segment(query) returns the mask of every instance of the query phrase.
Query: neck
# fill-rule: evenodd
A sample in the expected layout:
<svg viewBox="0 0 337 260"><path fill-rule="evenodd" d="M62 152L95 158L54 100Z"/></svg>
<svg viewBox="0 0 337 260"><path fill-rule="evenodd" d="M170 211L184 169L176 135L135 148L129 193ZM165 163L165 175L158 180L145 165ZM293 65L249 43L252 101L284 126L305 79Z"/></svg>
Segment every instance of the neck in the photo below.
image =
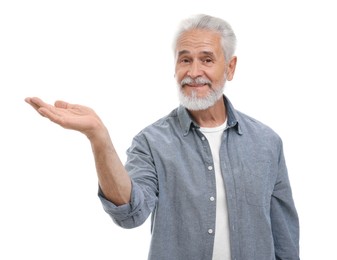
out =
<svg viewBox="0 0 337 260"><path fill-rule="evenodd" d="M213 106L209 108L204 110L192 111L189 110L190 115L197 124L202 127L216 127L221 125L225 122L226 118L226 108L224 103L223 98L220 98Z"/></svg>

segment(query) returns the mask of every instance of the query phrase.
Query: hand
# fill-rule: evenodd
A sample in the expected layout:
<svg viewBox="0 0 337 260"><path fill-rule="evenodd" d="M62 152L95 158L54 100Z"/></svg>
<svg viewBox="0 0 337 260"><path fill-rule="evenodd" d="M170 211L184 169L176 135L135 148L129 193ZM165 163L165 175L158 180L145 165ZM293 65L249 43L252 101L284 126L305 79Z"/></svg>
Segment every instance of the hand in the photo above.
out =
<svg viewBox="0 0 337 260"><path fill-rule="evenodd" d="M29 97L24 100L29 104L40 114L55 123L67 129L71 129L81 132L87 136L90 140L95 160L99 184L106 198L115 204L120 205L128 203L131 199L131 192L132 186L130 178L112 144L108 131L98 116L91 108L62 101L56 101L54 106L46 103L36 97Z"/></svg>
<svg viewBox="0 0 337 260"><path fill-rule="evenodd" d="M75 104L71 104L63 101L56 101L54 106L44 102L40 99L36 97L28 97L24 100L29 104L41 115L49 119L53 122L67 129L70 129L78 131L86 135L89 139L93 137L97 132L101 130L106 130L102 122L96 113L91 108Z"/></svg>

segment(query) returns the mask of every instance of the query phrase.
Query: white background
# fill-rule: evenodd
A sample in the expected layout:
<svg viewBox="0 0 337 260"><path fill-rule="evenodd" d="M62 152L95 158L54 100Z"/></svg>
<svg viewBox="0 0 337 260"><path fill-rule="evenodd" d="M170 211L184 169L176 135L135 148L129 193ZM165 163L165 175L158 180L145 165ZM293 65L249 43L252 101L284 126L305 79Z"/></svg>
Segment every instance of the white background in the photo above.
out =
<svg viewBox="0 0 337 260"><path fill-rule="evenodd" d="M336 27L337 19L333 0L299 1L295 0L273 1L269 0L239 1L216 0L146 1L79 1L69 0L47 1L8 1L0 1L0 153L0 259L146 259L150 240L150 224L148 220L142 227L131 230L124 230L115 225L103 210L97 195L97 180L89 142L79 133L63 129L38 115L23 99L28 96L38 96L50 103L60 99L93 107L109 128L114 143L123 161L132 137L145 126L165 115L178 105L174 76L174 66L171 45L176 26L180 19L198 13L205 13L221 17L231 23L238 39L237 55L238 61L235 78L226 87L226 94L238 109L271 126L283 138L288 168L301 225L301 259L336 259L336 173L336 106L335 102L337 47Z"/></svg>

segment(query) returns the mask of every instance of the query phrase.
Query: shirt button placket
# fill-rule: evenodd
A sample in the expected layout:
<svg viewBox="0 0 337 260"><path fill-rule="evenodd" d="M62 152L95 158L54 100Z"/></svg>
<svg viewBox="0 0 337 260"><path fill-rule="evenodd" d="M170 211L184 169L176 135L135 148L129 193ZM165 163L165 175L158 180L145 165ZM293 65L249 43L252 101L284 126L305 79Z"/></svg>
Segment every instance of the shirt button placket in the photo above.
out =
<svg viewBox="0 0 337 260"><path fill-rule="evenodd" d="M209 235L211 235L215 232L214 231L211 227L210 229L207 230L209 231L207 231ZM212 172L213 171L213 167L214 166L210 165L206 168L210 171L208 172ZM208 199L212 202L215 200L215 197L212 196ZM205 141L206 139L203 135L201 138L202 141Z"/></svg>
<svg viewBox="0 0 337 260"><path fill-rule="evenodd" d="M207 167L210 173L211 172L213 171L213 167L214 166L210 165ZM214 230L210 228L210 229L207 230L208 234L212 235L214 231ZM209 199L210 201L214 201L215 199L212 195Z"/></svg>

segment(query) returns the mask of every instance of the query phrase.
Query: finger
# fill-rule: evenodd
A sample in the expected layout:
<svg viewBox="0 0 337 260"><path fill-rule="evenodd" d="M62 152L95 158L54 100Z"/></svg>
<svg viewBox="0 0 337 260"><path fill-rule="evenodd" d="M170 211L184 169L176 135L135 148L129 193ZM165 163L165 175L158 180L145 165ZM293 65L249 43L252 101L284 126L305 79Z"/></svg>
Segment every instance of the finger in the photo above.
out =
<svg viewBox="0 0 337 260"><path fill-rule="evenodd" d="M32 98L28 97L26 99L25 97L25 102L32 106L33 108L37 110L39 107L40 106L37 106L33 101L32 103Z"/></svg>
<svg viewBox="0 0 337 260"><path fill-rule="evenodd" d="M45 103L40 99L35 97L36 98L27 97L26 99L25 97L25 102L32 106L40 115L44 116L44 114L43 114L38 110L41 108L41 104Z"/></svg>
<svg viewBox="0 0 337 260"><path fill-rule="evenodd" d="M41 98L35 97L29 97L24 100L35 108L44 107L46 107L51 106L40 99Z"/></svg>
<svg viewBox="0 0 337 260"><path fill-rule="evenodd" d="M35 97L29 97L24 100L29 104L41 115L48 118L50 113L45 111L49 111L52 113L57 114L57 112L54 106L51 105L46 103L39 98Z"/></svg>
<svg viewBox="0 0 337 260"><path fill-rule="evenodd" d="M64 126L64 117L62 114L62 110L59 109L55 107L50 105L49 107L40 107L37 111L43 116L47 118L53 122L58 124L62 126Z"/></svg>

